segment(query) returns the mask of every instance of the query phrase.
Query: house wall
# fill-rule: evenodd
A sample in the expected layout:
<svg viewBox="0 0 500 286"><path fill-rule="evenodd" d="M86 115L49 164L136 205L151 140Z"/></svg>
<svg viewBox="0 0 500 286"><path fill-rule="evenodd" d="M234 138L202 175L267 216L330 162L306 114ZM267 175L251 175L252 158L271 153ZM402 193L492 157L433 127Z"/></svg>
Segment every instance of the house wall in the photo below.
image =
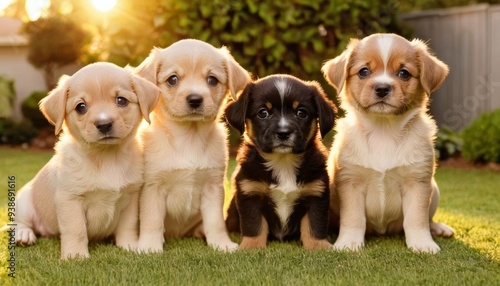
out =
<svg viewBox="0 0 500 286"><path fill-rule="evenodd" d="M439 59L447 63L450 69L450 74L440 89L434 92L431 96L430 112L440 126L446 125L458 131L469 124L481 113L500 108L500 58L497 53L500 46L500 6L492 6L485 4L456 8L433 10L404 14L400 18L414 29L414 36L428 42L429 45Z"/></svg>
<svg viewBox="0 0 500 286"><path fill-rule="evenodd" d="M22 24L21 20L3 17L0 17L0 75L13 79L15 83L16 101L13 113L13 118L19 120L22 118L21 108L20 108L22 101L32 93L36 91L46 91L47 89L44 80L42 71L31 65L28 60L28 42L27 38L19 34L19 30ZM56 78L63 74L72 74L78 69L78 65L69 65L56 70Z"/></svg>

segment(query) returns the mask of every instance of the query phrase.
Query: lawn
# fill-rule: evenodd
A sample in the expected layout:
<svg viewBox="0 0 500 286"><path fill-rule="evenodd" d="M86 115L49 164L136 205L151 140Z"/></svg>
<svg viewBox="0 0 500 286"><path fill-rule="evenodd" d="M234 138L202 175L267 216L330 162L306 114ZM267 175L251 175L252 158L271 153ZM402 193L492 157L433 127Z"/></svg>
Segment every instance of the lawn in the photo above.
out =
<svg viewBox="0 0 500 286"><path fill-rule="evenodd" d="M328 285L334 284L361 285L500 285L500 172L439 168L436 177L441 189L441 204L436 218L454 227L457 233L453 239L436 239L442 250L438 255L416 254L407 249L402 236L368 238L366 248L359 253L324 251L307 251L302 249L299 243L271 243L266 250L238 252L226 254L213 251L198 239L168 239L163 254L143 255L129 253L109 244L94 244L90 246L91 259L83 261L60 262L59 239L39 239L34 247L16 247L16 279L7 276L8 238L6 234L0 235L0 284L42 285L46 284L55 285L82 284L97 285L144 285L157 284L180 285ZM15 175L17 189L27 182L51 156L51 152L40 152L5 149L0 148L0 179L6 187L9 175ZM0 224L5 223L7 216L7 195L5 186L0 196ZM235 235L233 239L238 242L239 237Z"/></svg>

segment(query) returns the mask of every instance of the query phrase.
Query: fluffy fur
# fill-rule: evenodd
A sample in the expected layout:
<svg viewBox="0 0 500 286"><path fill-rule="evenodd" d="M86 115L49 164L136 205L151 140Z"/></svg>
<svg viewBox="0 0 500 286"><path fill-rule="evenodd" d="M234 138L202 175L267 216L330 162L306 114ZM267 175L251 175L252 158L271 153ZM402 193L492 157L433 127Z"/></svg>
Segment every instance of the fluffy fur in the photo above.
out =
<svg viewBox="0 0 500 286"><path fill-rule="evenodd" d="M238 167L235 172L233 185L236 191L228 211L227 226L230 231L240 231L243 236L240 249L262 248L266 247L268 236L281 240L300 237L305 249L331 248L331 244L326 240L328 221L329 195L329 182L326 166L327 154L320 135L324 135L332 129L334 122L334 108L317 82L304 82L294 77L285 75L273 75L249 84L238 99L226 107L226 117L229 124L245 136L237 157Z"/></svg>
<svg viewBox="0 0 500 286"><path fill-rule="evenodd" d="M339 235L334 245L336 249L357 250L363 246L365 233L383 234L405 232L407 246L416 252L437 253L440 249L430 235L449 237L453 235L453 230L445 224L433 222L432 218L438 205L439 191L434 179L435 163L433 143L437 128L433 119L427 114L428 96L441 85L448 73L448 67L430 53L425 43L419 40L410 41L393 34L376 34L360 40L351 40L346 50L339 56L327 62L322 69L326 78L338 91L342 106L346 111L346 117L337 121L336 134L329 159L329 172L332 179L331 190L331 212L334 217L331 221L340 221Z"/></svg>
<svg viewBox="0 0 500 286"><path fill-rule="evenodd" d="M54 90L40 102L41 110L48 120L55 125L56 133L63 131L55 147L55 155L39 172L36 177L25 185L17 194L16 231L16 242L26 246L35 243L37 236L61 236L61 259L89 257L88 240L101 240L113 234L118 246L127 249L135 249L138 238L138 203L139 191L143 181L143 164L141 147L135 136L142 118L149 120L149 114L158 100L159 92L156 86L124 69L108 63L96 63L83 68L72 76L63 76Z"/></svg>
<svg viewBox="0 0 500 286"><path fill-rule="evenodd" d="M141 131L141 136L145 146L145 184L140 201L140 230L139 251L144 252L163 252L164 237L204 236L208 244L215 249L228 250L236 249L238 245L230 240L224 224L223 213L224 191L223 185L228 156L227 141L227 132L220 120L219 112L229 94L235 96L250 80L250 76L232 57L226 48L217 49L210 45L201 41L191 39L177 42L165 49L154 49L146 60L136 69L138 73L157 85L163 91L158 105L151 115L151 125Z"/></svg>

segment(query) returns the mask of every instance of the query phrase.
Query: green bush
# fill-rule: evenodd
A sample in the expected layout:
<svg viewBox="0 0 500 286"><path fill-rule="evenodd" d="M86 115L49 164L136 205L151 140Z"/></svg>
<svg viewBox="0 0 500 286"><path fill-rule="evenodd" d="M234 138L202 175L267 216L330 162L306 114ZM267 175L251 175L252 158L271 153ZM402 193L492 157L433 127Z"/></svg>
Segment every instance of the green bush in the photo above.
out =
<svg viewBox="0 0 500 286"><path fill-rule="evenodd" d="M70 17L61 16L56 14L48 17L42 17L35 21L26 23L23 28L29 39L28 48L28 60L34 67L43 69L44 75L44 79L48 90L51 90L56 84L54 76L55 72L55 68L69 64L78 62L88 47L92 38L90 33L84 29L82 24L75 21Z"/></svg>
<svg viewBox="0 0 500 286"><path fill-rule="evenodd" d="M28 143L37 135L38 131L29 120L24 120L20 122L16 122L10 119L0 118L0 143L5 144L17 144Z"/></svg>
<svg viewBox="0 0 500 286"><path fill-rule="evenodd" d="M448 127L445 126L440 128L437 134L435 143L436 157L440 160L445 160L451 157L458 155L461 151L462 141L461 135Z"/></svg>
<svg viewBox="0 0 500 286"><path fill-rule="evenodd" d="M462 154L465 159L471 162L493 162L500 163L500 108L492 112L482 114L467 127L464 130L462 134L463 141Z"/></svg>
<svg viewBox="0 0 500 286"><path fill-rule="evenodd" d="M22 102L21 109L23 116L27 119L32 122L33 126L39 129L46 127L51 125L46 119L40 110L38 105L39 101L47 95L47 92L42 91L34 92Z"/></svg>
<svg viewBox="0 0 500 286"><path fill-rule="evenodd" d="M0 117L7 118L11 117L15 99L16 97L14 86L14 80L4 76L0 76Z"/></svg>
<svg viewBox="0 0 500 286"><path fill-rule="evenodd" d="M152 38L156 37L154 44L160 47L166 47L176 41L186 38L196 38L207 42L217 47L224 45L228 47L237 61L258 78L275 73L289 73L308 80L314 79L323 81L320 69L324 60L332 58L344 49L350 38L360 38L376 32L393 32L405 34L397 23L400 5L397 1L319 0L266 1L256 0L234 1L228 0L206 1L202 0L184 1L164 1L154 0L147 3L157 2L150 25L154 28L153 32L143 28L140 34L134 36L138 39L145 36L145 32ZM117 59L116 55L131 54L124 38L117 35L111 35L111 42L119 42L110 53L110 59ZM149 7L143 7L137 6L143 10ZM131 2L145 2L137 0ZM135 62L132 58L129 62ZM128 41L134 40L129 37Z"/></svg>

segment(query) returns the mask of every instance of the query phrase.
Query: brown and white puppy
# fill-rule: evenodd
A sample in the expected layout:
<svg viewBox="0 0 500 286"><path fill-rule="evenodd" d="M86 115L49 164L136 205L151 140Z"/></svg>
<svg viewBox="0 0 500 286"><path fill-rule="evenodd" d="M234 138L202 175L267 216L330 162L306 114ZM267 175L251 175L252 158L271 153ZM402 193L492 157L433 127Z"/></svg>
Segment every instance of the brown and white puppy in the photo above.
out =
<svg viewBox="0 0 500 286"><path fill-rule="evenodd" d="M205 236L208 245L219 250L232 250L237 248L237 244L231 241L224 224L223 212L224 190L223 186L228 158L227 131L220 119L220 110L229 94L235 96L250 80L249 74L235 61L226 48L218 49L202 41L190 39L179 41L164 49L154 49L149 56L135 71L157 85L162 91L159 103L151 116L151 125L143 129L141 134L145 147L145 184L140 201L140 229L139 252L163 252L164 237Z"/></svg>
<svg viewBox="0 0 500 286"><path fill-rule="evenodd" d="M239 149L237 158L238 166L234 176L235 195L228 211L227 226L230 231L240 231L243 236L240 249L265 248L269 237L281 240L299 237L306 249L332 248L332 246L326 239L327 235L329 200L329 181L326 167L327 151L320 139L333 128L334 121L334 106L326 97L318 83L314 82L305 82L289 75L272 75L249 84L238 99L227 106L226 117L229 124L244 135L244 140Z"/></svg>
<svg viewBox="0 0 500 286"><path fill-rule="evenodd" d="M62 76L56 88L40 102L41 111L55 127L57 135L63 130L55 147L55 154L36 176L21 189L17 195L16 230L16 240L18 244L27 245L35 244L37 236L61 236L61 259L89 257L88 244L89 240L100 240L113 235L117 245L126 249L135 249L138 238L138 203L139 193L143 180L143 163L141 146L136 137L136 132L143 117L147 120L159 97L159 91L156 86L124 69L109 63L94 63L83 68L71 76Z"/></svg>
<svg viewBox="0 0 500 286"><path fill-rule="evenodd" d="M448 73L448 67L430 53L425 43L419 40L409 41L395 34L375 34L360 40L351 40L346 50L339 56L327 62L322 69L326 79L338 90L342 108L346 110L346 117L337 121L336 134L329 159L329 171L332 179L331 190L331 213L340 217L340 233L334 245L336 249L357 250L363 246L365 233L405 233L407 246L417 252L437 253L440 249L430 235L449 237L453 235L453 230L445 224L433 222L432 218L438 206L439 190L434 179L435 161L433 144L437 128L435 122L427 113L429 95L442 84Z"/></svg>

